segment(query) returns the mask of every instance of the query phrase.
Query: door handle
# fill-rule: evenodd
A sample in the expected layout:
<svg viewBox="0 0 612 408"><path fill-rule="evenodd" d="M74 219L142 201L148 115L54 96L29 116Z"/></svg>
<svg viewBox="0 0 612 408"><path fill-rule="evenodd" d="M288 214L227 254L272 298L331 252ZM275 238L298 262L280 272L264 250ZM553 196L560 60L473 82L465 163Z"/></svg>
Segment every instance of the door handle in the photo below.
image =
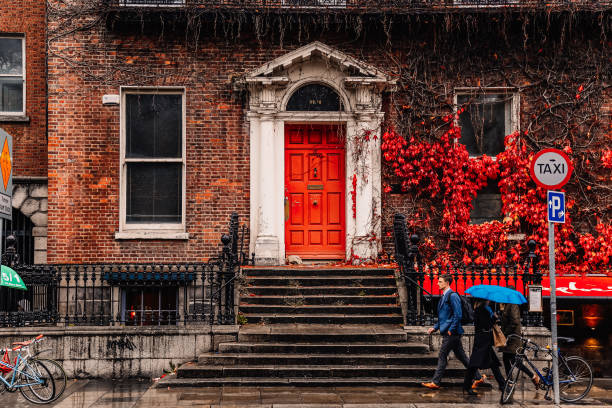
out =
<svg viewBox="0 0 612 408"><path fill-rule="evenodd" d="M318 205L318 201L316 200L313 201L313 206L317 206Z"/></svg>

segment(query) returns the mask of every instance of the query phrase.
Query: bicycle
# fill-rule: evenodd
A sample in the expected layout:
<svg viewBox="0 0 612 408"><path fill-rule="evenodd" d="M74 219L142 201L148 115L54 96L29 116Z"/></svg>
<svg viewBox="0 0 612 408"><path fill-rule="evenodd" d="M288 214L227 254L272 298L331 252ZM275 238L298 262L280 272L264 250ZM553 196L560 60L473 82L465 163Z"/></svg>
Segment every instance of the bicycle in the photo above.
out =
<svg viewBox="0 0 612 408"><path fill-rule="evenodd" d="M55 360L47 358L40 358L39 355L46 352L51 351L51 349L47 349L41 350L33 354L29 353L31 349L27 348L27 357L43 364L49 371L51 373L55 383L55 397L50 402L56 401L58 399L63 395L67 384L67 376L61 364ZM40 334L37 338L32 340L30 344L38 343L44 340L44 335ZM24 344L22 343L13 343L13 345Z"/></svg>
<svg viewBox="0 0 612 408"><path fill-rule="evenodd" d="M0 375L0 394L6 391L14 391L19 390L25 399L35 404L44 404L49 403L55 400L55 382L51 373L45 365L29 356L23 357L21 352L26 350L29 354L29 346L41 340L43 336L41 335L34 339L26 342L14 343L15 347L11 349L1 349L0 353L4 353L5 358L0 361L0 365L3 375ZM8 356L9 351L16 351L18 352L12 365Z"/></svg>
<svg viewBox="0 0 612 408"><path fill-rule="evenodd" d="M521 375L520 368L523 362L527 363L540 379L537 387L546 391L545 399L550 400L549 393L553 385L553 371L551 366L553 357L552 350L542 348L528 339L514 334L508 335L508 340L514 336L521 340L522 344L516 351L515 360L509 372L502 392L501 403L504 404L510 400ZM576 356L572 356L566 357L562 355L560 350L558 350L559 378L559 389L560 399L565 402L575 402L584 398L589 392L592 386L593 380L593 375L591 367L582 357ZM533 350L535 359L541 351L552 358L548 362L548 367L543 369L544 373L543 375L530 360L526 353ZM562 337L558 337L558 341L570 343L574 341L574 338Z"/></svg>

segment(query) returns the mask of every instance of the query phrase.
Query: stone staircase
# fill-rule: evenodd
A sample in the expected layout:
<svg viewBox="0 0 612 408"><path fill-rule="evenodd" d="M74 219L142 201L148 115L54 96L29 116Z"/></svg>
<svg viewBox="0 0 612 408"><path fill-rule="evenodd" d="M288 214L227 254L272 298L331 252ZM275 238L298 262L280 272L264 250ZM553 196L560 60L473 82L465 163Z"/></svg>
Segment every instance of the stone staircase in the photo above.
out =
<svg viewBox="0 0 612 408"><path fill-rule="evenodd" d="M409 336L403 328L393 269L372 268L270 267L243 269L246 285L241 289L240 313L248 322L239 329L237 341L219 343L218 351L201 354L196 362L184 364L178 369L176 377L170 376L159 382L157 386L268 385L414 385L431 378L437 362L437 354L431 352L420 336ZM464 368L450 363L445 378L462 377Z"/></svg>
<svg viewBox="0 0 612 408"><path fill-rule="evenodd" d="M241 296L240 311L249 323L277 324L282 323L335 324L402 324L401 310L397 303L397 289L393 269L371 268L330 268L302 267L300 268L273 268L261 269L250 268L244 270L246 281L246 293Z"/></svg>

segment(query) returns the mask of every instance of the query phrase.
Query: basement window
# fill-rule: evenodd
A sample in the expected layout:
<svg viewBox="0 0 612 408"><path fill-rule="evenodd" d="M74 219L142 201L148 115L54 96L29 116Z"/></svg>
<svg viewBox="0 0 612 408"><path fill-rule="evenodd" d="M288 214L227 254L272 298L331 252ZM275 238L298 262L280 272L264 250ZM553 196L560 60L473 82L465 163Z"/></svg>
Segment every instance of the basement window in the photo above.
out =
<svg viewBox="0 0 612 408"><path fill-rule="evenodd" d="M16 37L0 37L0 115L24 115L25 111L25 43L24 38Z"/></svg>
<svg viewBox="0 0 612 408"><path fill-rule="evenodd" d="M124 239L149 238L153 239L166 238L184 239L185 225L184 215L185 209L185 121L184 92L180 90L125 90L122 95L121 196L121 216L120 231L115 238Z"/></svg>
<svg viewBox="0 0 612 408"><path fill-rule="evenodd" d="M122 325L131 326L176 325L178 320L178 287L129 287L122 290Z"/></svg>

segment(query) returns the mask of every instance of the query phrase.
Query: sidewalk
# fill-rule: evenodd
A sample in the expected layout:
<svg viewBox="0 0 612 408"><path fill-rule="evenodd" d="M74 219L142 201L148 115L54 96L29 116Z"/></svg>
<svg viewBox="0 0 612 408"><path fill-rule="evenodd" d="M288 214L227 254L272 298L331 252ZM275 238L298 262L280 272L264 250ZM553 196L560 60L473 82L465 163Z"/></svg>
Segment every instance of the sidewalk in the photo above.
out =
<svg viewBox="0 0 612 408"><path fill-rule="evenodd" d="M61 400L48 406L59 408L160 408L189 407L210 408L214 407L303 408L418 408L463 407L467 408L476 406L489 407L498 406L500 392L491 390L479 390L480 395L476 397L463 396L459 387L451 387L433 391L418 387L238 387L210 387L161 389L151 388L151 382L137 380L117 381L71 380ZM612 407L612 381L596 381L588 397L576 404L562 404L563 407L587 406L596 407ZM536 392L525 383L525 388L520 388L514 398L514 403L503 407L527 407L553 405L550 401L545 401L543 391ZM21 395L17 393L0 395L2 406L17 408L41 407L26 402Z"/></svg>

